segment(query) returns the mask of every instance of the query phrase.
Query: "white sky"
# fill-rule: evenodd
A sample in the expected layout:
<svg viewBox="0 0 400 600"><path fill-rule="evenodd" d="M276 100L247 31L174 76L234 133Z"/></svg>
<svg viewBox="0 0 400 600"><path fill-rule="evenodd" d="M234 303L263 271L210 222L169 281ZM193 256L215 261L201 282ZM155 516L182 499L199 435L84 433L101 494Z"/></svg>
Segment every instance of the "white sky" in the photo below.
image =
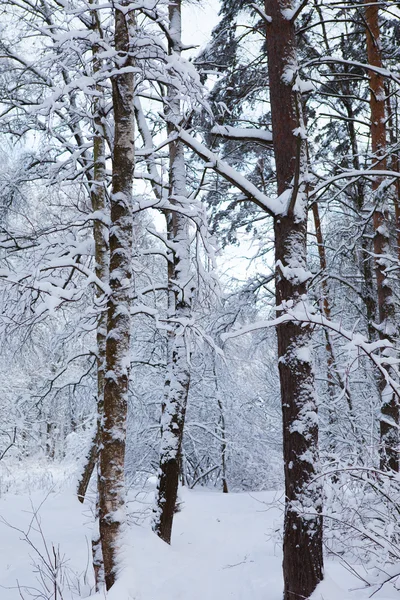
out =
<svg viewBox="0 0 400 600"><path fill-rule="evenodd" d="M183 43L187 45L198 44L199 48L191 52L196 55L199 51L201 47L209 41L212 29L217 25L218 21L219 2L216 0L189 0L189 2L183 2L182 9L182 33ZM184 54L188 56L189 52Z"/></svg>

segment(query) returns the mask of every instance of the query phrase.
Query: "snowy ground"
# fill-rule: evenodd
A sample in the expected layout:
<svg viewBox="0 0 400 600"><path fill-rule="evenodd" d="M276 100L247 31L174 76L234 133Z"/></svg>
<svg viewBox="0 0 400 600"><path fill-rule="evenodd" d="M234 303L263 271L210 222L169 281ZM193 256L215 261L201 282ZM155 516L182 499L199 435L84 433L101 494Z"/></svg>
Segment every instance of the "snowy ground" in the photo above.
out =
<svg viewBox="0 0 400 600"><path fill-rule="evenodd" d="M140 519L139 510L148 509L151 492L130 503L131 522L122 554L122 571L120 579L109 595L109 600L282 600L281 553L278 541L281 518L279 495L271 492L259 493L224 494L205 490L185 491L181 492L182 510L176 516L172 546L168 547L149 530L148 521ZM12 529L11 525L29 533L29 537L38 551L46 557L46 547L54 564L53 545L65 562L63 600L89 596L93 583L90 565L90 546L92 519L90 507L82 505L76 500L73 487L61 490L59 485L57 491L13 494L8 492L0 498L0 517L10 525L0 524L0 600L20 600L24 598L46 598L39 580L43 565L36 550L25 540L22 532ZM316 592L312 600L367 600L376 588L364 589L361 581L354 577L337 562L328 561L326 579ZM399 592L387 585L373 596L377 600L399 598ZM38 521L32 515L37 510L43 538L38 530ZM103 594L96 596L97 600L104 598Z"/></svg>

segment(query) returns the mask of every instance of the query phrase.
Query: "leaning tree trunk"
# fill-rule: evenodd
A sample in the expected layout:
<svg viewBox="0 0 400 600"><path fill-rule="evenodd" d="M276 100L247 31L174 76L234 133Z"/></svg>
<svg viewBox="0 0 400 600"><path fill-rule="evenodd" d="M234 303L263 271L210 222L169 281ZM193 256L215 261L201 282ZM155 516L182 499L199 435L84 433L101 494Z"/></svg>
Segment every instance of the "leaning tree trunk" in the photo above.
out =
<svg viewBox="0 0 400 600"><path fill-rule="evenodd" d="M172 255L168 270L168 316L172 322L172 330L169 334L167 354L167 375L165 385L165 393L161 419L161 436L160 457L155 509L153 519L153 529L164 542L170 543L178 490L183 432L190 379L189 349L187 345L186 327L191 319L191 307L193 288L193 279L190 266L190 246L188 226L188 220L181 212L172 210L166 212L168 241ZM177 141L170 144L170 184L169 203L181 209L182 200L187 197L184 149L182 142ZM181 51L181 4L179 0L169 5L170 33L169 53L179 55ZM168 134L173 133L181 118L181 110L180 101L174 88L169 85L167 114L168 120Z"/></svg>
<svg viewBox="0 0 400 600"><path fill-rule="evenodd" d="M116 580L118 564L119 539L125 521L125 491L124 472L126 425L130 356L130 311L132 267L132 184L134 168L134 79L130 49L130 32L133 26L132 12L129 12L129 2L125 2L123 7L115 8L115 50L118 54L115 66L116 74L112 76L112 95L114 119L114 140L112 160L112 191L110 201L111 224L109 240L110 248L110 273L109 277L110 293L108 303L106 349L106 372L104 378L104 405L101 432L99 491L100 532L106 588L110 589Z"/></svg>
<svg viewBox="0 0 400 600"><path fill-rule="evenodd" d="M318 420L314 376L311 353L311 328L304 323L289 321L277 325L279 367L283 422L284 468L285 476L285 506L283 554L284 600L308 599L323 576L322 527L322 494L319 484L314 480L318 472ZM272 21L267 26L267 46L274 149L279 196L284 193L288 203L287 215L274 218L275 242L277 316L283 315L287 306L303 314L307 307L306 239L307 229L307 206L305 178L307 156L301 97L296 69L296 42L294 24L286 15L293 7L289 0L266 0L265 8Z"/></svg>
<svg viewBox="0 0 400 600"><path fill-rule="evenodd" d="M377 285L377 299L379 320L378 329L380 339L392 342L396 331L394 296L389 275L387 258L390 253L389 224L389 214L386 193L382 186L383 178L378 176L373 179L372 187L376 207L373 214L375 270ZM399 399L387 383L384 377L380 375L381 408L380 437L381 469L399 471L399 436L398 432L399 414ZM372 170L386 170L386 129L385 106L385 89L383 76L378 72L370 70L369 74L371 122ZM368 61L370 65L382 69L382 63L379 18L379 3L374 1L367 4L365 10ZM386 366L390 373L390 366Z"/></svg>

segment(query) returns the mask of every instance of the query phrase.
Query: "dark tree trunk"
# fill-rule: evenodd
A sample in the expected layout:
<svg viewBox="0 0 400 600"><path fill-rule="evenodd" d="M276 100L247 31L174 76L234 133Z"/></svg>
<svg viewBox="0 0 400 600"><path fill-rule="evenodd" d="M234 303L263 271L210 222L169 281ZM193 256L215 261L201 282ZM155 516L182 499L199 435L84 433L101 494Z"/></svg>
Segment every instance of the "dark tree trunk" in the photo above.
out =
<svg viewBox="0 0 400 600"><path fill-rule="evenodd" d="M384 179L378 176L373 179L372 188L375 195L375 209L373 213L375 269L377 285L377 298L379 322L379 336L381 340L393 341L396 331L395 306L391 284L390 275L387 271L387 256L390 252L389 225L389 212L387 202L387 190L382 190L381 185ZM381 418L380 422L381 462L381 469L399 472L399 436L398 432L399 414L399 399L381 374L379 384L381 395ZM372 170L386 170L386 126L384 77L377 72L371 70L369 74L370 90ZM368 62L375 67L383 68L381 52L379 17L379 2L369 2L365 9L367 48ZM385 366L390 371L390 365Z"/></svg>
<svg viewBox="0 0 400 600"><path fill-rule="evenodd" d="M311 354L311 328L304 323L289 321L278 325L277 330L283 425L285 488L286 493L283 552L284 600L308 599L322 579L323 573L322 530L322 493L318 483L312 483L318 472L318 423L314 375ZM293 8L292 4L283 0L265 0L266 13L273 19L267 26L267 46L274 149L279 196L284 194L288 206L286 215L274 219L275 241L277 317L284 314L286 307L303 312L307 309L307 284L306 255L307 213L306 182L307 156L301 95L298 90L296 44L294 25L283 12Z"/></svg>
<svg viewBox="0 0 400 600"><path fill-rule="evenodd" d="M229 489L228 487L227 476L226 459L227 451L226 432L225 421L224 410L221 399L218 394L218 389L217 392L217 401L220 413L220 417L219 426L220 424L219 432L222 439L221 446L221 465L222 485L222 489L223 493L228 493Z"/></svg>
<svg viewBox="0 0 400 600"><path fill-rule="evenodd" d="M286 506L285 511L283 553L284 593L285 600L296 598L308 598L322 579L323 565L322 542L322 519L320 515L322 507L322 495L318 483L311 484L317 473L318 466L318 426L313 367L309 357L311 332L310 328L301 323L289 322L277 326L279 367L282 407ZM297 259L301 241L304 258L306 226L305 222L296 223L292 217L284 217L275 223L276 249L276 260L284 266L291 265L293 257L293 244L295 244ZM276 283L277 307L292 299L296 303L303 302L306 291L306 284L286 278L278 269Z"/></svg>
<svg viewBox="0 0 400 600"><path fill-rule="evenodd" d="M221 438L221 465L222 487L223 493L228 493L229 491L227 479L227 449L226 428L224 408L218 383L217 370L216 366L217 356L214 354L213 361L213 373L215 384L215 390L218 408L220 417L219 422L218 434Z"/></svg>
<svg viewBox="0 0 400 600"><path fill-rule="evenodd" d="M130 317L132 266L132 185L134 166L134 75L127 67L133 66L130 54L130 33L133 27L133 15L127 9L129 3L125 3L125 10L115 8L115 49L118 54L116 65L117 72L112 78L112 94L114 118L114 143L112 161L112 191L110 201L111 224L110 231L110 294L108 302L106 352L106 370L104 382L104 406L101 436L99 491L100 532L106 588L110 589L116 580L120 537L125 518L125 485L124 478L126 423L130 358Z"/></svg>

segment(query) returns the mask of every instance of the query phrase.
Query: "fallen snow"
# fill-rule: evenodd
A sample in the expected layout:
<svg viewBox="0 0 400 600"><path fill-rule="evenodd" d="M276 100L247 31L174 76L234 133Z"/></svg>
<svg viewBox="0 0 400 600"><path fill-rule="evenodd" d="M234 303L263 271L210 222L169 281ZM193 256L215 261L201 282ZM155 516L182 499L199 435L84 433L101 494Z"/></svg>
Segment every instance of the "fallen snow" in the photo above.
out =
<svg viewBox="0 0 400 600"><path fill-rule="evenodd" d="M129 503L130 525L122 551L120 579L108 595L108 600L282 600L281 552L279 534L282 517L281 507L282 495L274 492L225 494L201 489L191 491L184 488L180 492L182 510L176 515L171 548L151 533L149 522L150 510L154 490L150 485L147 491ZM92 513L90 504L81 505L76 499L73 487L69 486L65 491L24 493L19 495L7 493L0 498L0 516L12 525L26 531L32 518L32 510L40 506L39 515L41 526L49 548L54 544L65 558L70 585L64 591L64 600L87 597L92 592L93 580L90 565L90 542L92 531ZM1 600L21 600L17 585L38 587L37 576L31 564L36 560L35 553L22 539L22 534L2 523L0 527L0 585L4 587L0 592ZM374 588L364 589L362 583L346 570L339 562L330 560L327 564L325 580L314 594L311 600L367 600ZM387 585L373 596L377 600L387 600L398 598L398 592ZM38 533L32 530L32 539L42 552L43 544ZM93 600L105 600L103 593L92 596ZM23 586L26 598L30 597Z"/></svg>

